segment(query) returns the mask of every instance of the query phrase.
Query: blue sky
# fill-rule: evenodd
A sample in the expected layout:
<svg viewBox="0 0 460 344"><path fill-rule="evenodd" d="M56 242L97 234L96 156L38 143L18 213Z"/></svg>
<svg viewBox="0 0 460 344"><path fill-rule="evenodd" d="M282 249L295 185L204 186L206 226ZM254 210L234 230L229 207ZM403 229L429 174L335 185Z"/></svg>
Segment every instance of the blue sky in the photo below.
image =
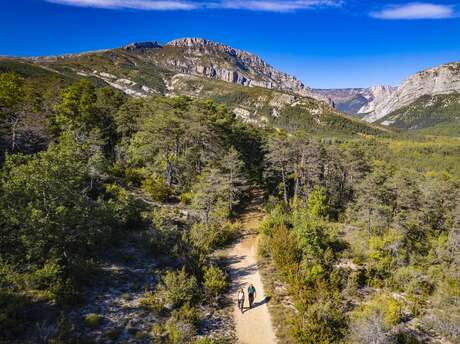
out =
<svg viewBox="0 0 460 344"><path fill-rule="evenodd" d="M202 37L225 43L257 54L279 69L295 75L308 85L314 87L364 87L376 84L397 84L416 71L443 63L460 60L460 7L458 1L444 1L414 2L398 0L390 1L327 0L12 0L2 0L0 16L0 55L13 55L22 56L58 54L116 47L135 41L145 41L156 40L162 43L181 37Z"/></svg>

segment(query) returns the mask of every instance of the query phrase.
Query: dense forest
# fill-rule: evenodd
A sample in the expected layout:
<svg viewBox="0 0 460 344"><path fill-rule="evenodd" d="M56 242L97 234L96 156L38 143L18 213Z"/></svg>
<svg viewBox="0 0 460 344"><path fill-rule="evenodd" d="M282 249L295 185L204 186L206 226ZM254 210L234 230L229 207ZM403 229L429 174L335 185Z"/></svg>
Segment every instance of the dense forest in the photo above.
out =
<svg viewBox="0 0 460 344"><path fill-rule="evenodd" d="M171 98L156 96L138 99L86 79L72 80L38 73L25 75L4 71L0 75L0 342L89 343L103 340L90 334L105 320L96 312L74 313L101 284L113 283L113 276L104 268L118 259L133 261L137 250L158 263L139 284L142 308L155 319L153 328L140 330L129 323L99 334L108 341L125 340L126 333L139 342L168 343L225 343L234 341L231 335L211 335L203 327L206 319L226 306L229 277L224 263L214 253L237 237L240 230L238 215L254 189L264 190L266 217L260 228L260 259L272 273L265 276L267 286L272 279L284 285L292 308L273 316L283 330L277 332L282 343L416 343L424 336L439 336L454 343L460 341L460 141L456 138L409 136L403 134L345 135L318 135L285 114L277 125L254 126L239 120L228 107L211 101L184 97ZM273 290L273 299L283 307L284 299ZM299 109L293 108L293 115L299 117Z"/></svg>

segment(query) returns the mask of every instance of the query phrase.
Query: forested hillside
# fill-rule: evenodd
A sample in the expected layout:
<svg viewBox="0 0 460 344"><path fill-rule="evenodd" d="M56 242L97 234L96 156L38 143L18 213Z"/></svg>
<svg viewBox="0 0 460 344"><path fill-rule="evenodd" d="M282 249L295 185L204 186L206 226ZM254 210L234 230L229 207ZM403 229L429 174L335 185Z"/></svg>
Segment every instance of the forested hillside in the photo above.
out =
<svg viewBox="0 0 460 344"><path fill-rule="evenodd" d="M215 253L241 233L237 217L254 187L265 192L266 217L261 226L260 253L267 285L282 284L282 296L277 288L270 290L275 308L284 312L273 313L281 343L412 343L422 340L459 342L460 321L460 211L459 207L460 143L456 138L428 138L399 135L384 136L381 130L334 113L311 113L302 109L302 104L286 109L264 126L239 119L228 106L245 104L246 92L255 92L259 100L266 90L255 88L222 88L211 97L201 88L199 97L131 97L90 77L79 79L29 64L1 64L0 91L0 343L64 343L122 342L157 343L235 343L227 301L229 279L225 263ZM212 79L209 88L220 83Z"/></svg>
<svg viewBox="0 0 460 344"><path fill-rule="evenodd" d="M27 79L13 73L1 73L0 77L1 141L2 153L0 180L0 272L0 339L4 342L41 342L70 343L135 340L142 342L192 342L207 343L208 334L228 341L232 339L231 325L222 328L223 334L213 328L226 316L219 316L226 300L220 296L227 287L227 276L210 253L232 239L238 230L238 223L232 220L234 211L250 182L258 182L262 177L261 131L236 120L225 108L210 101L156 97L144 100L129 98L111 88L95 88L87 79L66 85L65 81L45 76Z"/></svg>
<svg viewBox="0 0 460 344"><path fill-rule="evenodd" d="M310 137L291 137L275 136L268 141L267 170L272 192L266 206L268 214L260 229L262 237L260 252L264 259L266 284L270 286L275 297L274 316L281 325L278 333L283 342L314 343L348 342L353 343L390 343L447 342L456 343L460 340L459 325L460 276L459 263L460 205L458 158L458 140L440 142L391 140L357 141L336 145L321 146ZM281 282L284 288L276 287Z"/></svg>
<svg viewBox="0 0 460 344"><path fill-rule="evenodd" d="M457 93L450 94L436 95L433 96L427 95L421 97L411 104L393 112L383 118L379 122L398 128L424 132L428 134L452 136L460 136L460 95Z"/></svg>

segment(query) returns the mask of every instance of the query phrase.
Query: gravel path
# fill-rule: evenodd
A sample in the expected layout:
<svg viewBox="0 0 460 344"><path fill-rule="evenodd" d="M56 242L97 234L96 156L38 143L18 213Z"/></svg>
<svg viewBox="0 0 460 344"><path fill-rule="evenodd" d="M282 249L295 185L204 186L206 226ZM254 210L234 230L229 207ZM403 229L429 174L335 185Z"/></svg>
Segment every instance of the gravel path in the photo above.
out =
<svg viewBox="0 0 460 344"><path fill-rule="evenodd" d="M247 209L241 219L243 227L245 231L245 236L229 251L230 267L230 272L232 280L232 294L235 301L234 313L234 317L238 342L242 344L272 344L276 343L276 338L274 332L268 307L269 299L265 297L262 283L257 264L257 242L258 238L257 233L258 226L263 216L258 200L256 198ZM247 288L249 284L253 284L257 292L254 307L249 309L247 297ZM246 296L244 313L241 313L236 304L237 293L240 288L244 288Z"/></svg>

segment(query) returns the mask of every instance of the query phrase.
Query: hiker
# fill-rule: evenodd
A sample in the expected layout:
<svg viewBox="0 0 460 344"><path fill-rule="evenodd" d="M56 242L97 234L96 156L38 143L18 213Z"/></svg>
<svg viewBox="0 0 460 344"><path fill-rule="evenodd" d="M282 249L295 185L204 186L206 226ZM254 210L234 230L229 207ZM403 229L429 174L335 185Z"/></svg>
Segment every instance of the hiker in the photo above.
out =
<svg viewBox="0 0 460 344"><path fill-rule="evenodd" d="M243 312L244 307L245 295L243 289L241 288L238 293L238 307L240 310L242 314Z"/></svg>
<svg viewBox="0 0 460 344"><path fill-rule="evenodd" d="M249 304L250 308L252 308L254 300L256 295L256 291L253 285L251 283L250 286L248 288L248 292Z"/></svg>

